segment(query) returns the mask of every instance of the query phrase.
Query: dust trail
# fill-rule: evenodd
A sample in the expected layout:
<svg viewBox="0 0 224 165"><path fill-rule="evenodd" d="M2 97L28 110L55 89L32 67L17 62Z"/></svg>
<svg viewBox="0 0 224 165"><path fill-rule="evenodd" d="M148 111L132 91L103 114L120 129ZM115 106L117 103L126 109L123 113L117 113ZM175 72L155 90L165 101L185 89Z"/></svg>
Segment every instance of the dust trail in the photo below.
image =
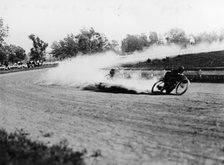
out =
<svg viewBox="0 0 224 165"><path fill-rule="evenodd" d="M197 46L192 46L186 49L181 49L177 45L167 46L155 46L142 52L137 52L132 55L123 56L115 54L114 52L109 52L92 55L78 56L69 60L64 61L60 63L58 67L50 69L40 77L39 83L46 85L57 85L70 86L80 88L84 88L89 86L93 87L100 83L105 84L105 87L118 86L122 88L136 91L136 93L143 92L149 92L152 86L158 78L154 78L156 77L147 80L143 79L139 70L137 73L129 73L129 77L120 71L116 75L114 79L109 79L105 77L110 71L104 68L108 68L117 67L122 64L133 63L144 61L150 58L150 59L161 58L189 53L196 53L206 51L211 51L218 50L222 47L223 49L224 43L217 43L209 46L205 44L201 44ZM163 74L161 72L161 77Z"/></svg>
<svg viewBox="0 0 224 165"><path fill-rule="evenodd" d="M144 80L141 76L141 72L133 73L128 73L129 78L125 78L125 76L122 72L116 73L114 79L109 79L105 76L109 73L109 69L104 69L107 68L114 67L127 63L146 60L149 57L139 58L138 57L142 56L138 54L127 57L118 55L113 52L106 52L108 53L96 54L97 55L78 56L75 58L61 62L58 67L50 69L48 71L41 75L40 80L37 82L46 85L56 85L71 86L80 88L84 88L88 86L94 86L100 83L104 83L107 87L114 86L118 86L122 88L126 88L131 90L135 90L137 93L142 92L150 91L152 84L156 81L155 78L148 80Z"/></svg>

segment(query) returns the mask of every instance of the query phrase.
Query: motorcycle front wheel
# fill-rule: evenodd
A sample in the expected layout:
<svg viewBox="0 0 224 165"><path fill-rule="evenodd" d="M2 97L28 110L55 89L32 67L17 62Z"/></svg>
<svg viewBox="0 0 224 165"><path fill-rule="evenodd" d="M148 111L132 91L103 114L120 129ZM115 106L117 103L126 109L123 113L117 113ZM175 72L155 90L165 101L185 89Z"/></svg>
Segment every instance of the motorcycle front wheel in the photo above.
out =
<svg viewBox="0 0 224 165"><path fill-rule="evenodd" d="M190 84L189 80L185 81L187 80L183 81L182 81L177 84L176 89L176 94L179 95L183 95L188 89L189 84Z"/></svg>

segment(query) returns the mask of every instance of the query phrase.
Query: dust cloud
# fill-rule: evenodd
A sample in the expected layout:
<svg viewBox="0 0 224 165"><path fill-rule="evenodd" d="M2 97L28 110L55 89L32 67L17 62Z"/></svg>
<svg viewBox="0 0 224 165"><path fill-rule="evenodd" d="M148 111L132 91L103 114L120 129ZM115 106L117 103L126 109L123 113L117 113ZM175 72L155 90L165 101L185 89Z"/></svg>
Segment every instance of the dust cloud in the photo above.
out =
<svg viewBox="0 0 224 165"><path fill-rule="evenodd" d="M223 43L215 43L213 44L201 44L197 46L191 46L185 49L181 49L181 48L175 45L163 46L153 46L148 49L141 52L136 52L131 55L122 56L112 52L101 53L92 55L80 55L74 58L60 62L58 66L49 70L42 74L38 82L45 85L56 85L69 86L83 89L84 88L90 86L95 87L99 84L104 84L104 87L109 88L113 86L118 86L125 89L132 90L136 91L136 93L145 92L149 92L152 86L159 78L152 75L151 78L145 79L141 77L141 71L129 71L128 73L119 68L120 65L141 62L145 61L148 59L160 59L166 57L191 53L208 52L208 51L221 50L224 45ZM112 80L106 76L109 72L110 68L118 68L115 76Z"/></svg>
<svg viewBox="0 0 224 165"><path fill-rule="evenodd" d="M116 69L115 77L111 80L108 75L111 68L117 68L119 65L127 63L134 63L140 60L135 56L142 56L138 54L129 56L129 57L117 55L116 53L112 52L103 53L92 55L78 56L74 58L60 62L58 66L54 68L50 69L41 75L40 80L39 78L38 83L46 85L55 85L70 86L80 88L84 88L88 86L94 86L100 83L104 83L105 87L117 86L133 90L137 92L141 92L146 90L150 90L151 87L155 80L145 80L141 78L141 74L138 72L132 72L127 73L123 73L122 70ZM146 60L143 57L142 60Z"/></svg>

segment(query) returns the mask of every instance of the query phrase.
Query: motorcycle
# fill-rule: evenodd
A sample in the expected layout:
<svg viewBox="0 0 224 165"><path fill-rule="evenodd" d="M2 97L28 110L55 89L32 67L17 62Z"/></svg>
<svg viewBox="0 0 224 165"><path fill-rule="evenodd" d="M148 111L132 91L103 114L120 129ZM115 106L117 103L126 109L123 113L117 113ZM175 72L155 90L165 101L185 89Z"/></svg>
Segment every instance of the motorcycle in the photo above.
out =
<svg viewBox="0 0 224 165"><path fill-rule="evenodd" d="M179 75L175 80L169 81L165 80L165 77L162 78L154 84L151 90L152 94L162 94L164 93L169 94L173 91L175 91L175 94L179 95L183 95L188 89L190 82L188 78L184 75Z"/></svg>

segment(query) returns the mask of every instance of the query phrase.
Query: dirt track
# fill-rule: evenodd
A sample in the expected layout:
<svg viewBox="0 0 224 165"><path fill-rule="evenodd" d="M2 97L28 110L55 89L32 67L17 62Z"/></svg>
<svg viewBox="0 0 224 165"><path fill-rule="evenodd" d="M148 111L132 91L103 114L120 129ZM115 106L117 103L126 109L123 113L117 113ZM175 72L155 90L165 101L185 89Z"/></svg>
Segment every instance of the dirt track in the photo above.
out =
<svg viewBox="0 0 224 165"><path fill-rule="evenodd" d="M41 86L34 83L35 81L44 70L22 72L0 75L0 127L4 128L9 131L22 128L29 133L31 138L41 140L52 144L64 139L68 140L70 146L77 150L81 150L86 148L89 153L97 149L101 150L103 156L95 160L86 159L89 164L131 164L135 165L144 164L224 164L224 84L208 84L192 83L186 94L182 96L166 95L147 95L125 94L117 94L89 91L85 91L70 87L48 86Z"/></svg>

